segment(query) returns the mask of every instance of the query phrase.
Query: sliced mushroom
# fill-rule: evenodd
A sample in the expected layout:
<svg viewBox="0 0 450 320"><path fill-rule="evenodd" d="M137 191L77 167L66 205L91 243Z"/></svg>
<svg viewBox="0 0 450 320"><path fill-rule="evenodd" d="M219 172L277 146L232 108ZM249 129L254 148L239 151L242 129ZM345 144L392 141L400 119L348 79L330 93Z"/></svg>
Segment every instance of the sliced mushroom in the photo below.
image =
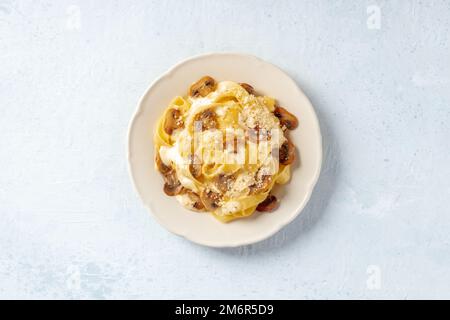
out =
<svg viewBox="0 0 450 320"><path fill-rule="evenodd" d="M193 209L200 211L202 211L206 208L205 207L202 202L199 195L196 193L190 190L186 190L186 193L188 197L192 200L192 205Z"/></svg>
<svg viewBox="0 0 450 320"><path fill-rule="evenodd" d="M213 129L217 128L217 123L216 114L213 110L207 109L200 113L195 116L195 121L201 121L202 123L202 129L205 130Z"/></svg>
<svg viewBox="0 0 450 320"><path fill-rule="evenodd" d="M216 184L217 188L223 193L224 193L230 190L234 181L235 181L235 176L233 175L219 174L217 177Z"/></svg>
<svg viewBox="0 0 450 320"><path fill-rule="evenodd" d="M274 115L278 118L280 119L280 121L281 125L286 127L287 129L292 130L298 127L298 120L295 115L294 115L286 110L286 109L282 107L276 106L274 111Z"/></svg>
<svg viewBox="0 0 450 320"><path fill-rule="evenodd" d="M221 198L219 194L209 189L204 189L200 194L200 198L205 208L209 211L213 211L220 207Z"/></svg>
<svg viewBox="0 0 450 320"><path fill-rule="evenodd" d="M268 195L265 200L260 203L257 207L256 210L262 212L269 212L274 210L278 206L278 202L276 197L273 195Z"/></svg>
<svg viewBox="0 0 450 320"><path fill-rule="evenodd" d="M255 183L249 187L250 189L250 194L256 194L267 190L267 189L270 185L272 181L272 176L270 175L262 175L258 177L258 174L257 177L256 183Z"/></svg>
<svg viewBox="0 0 450 320"><path fill-rule="evenodd" d="M250 85L246 83L239 83L241 87L245 89L249 94L254 94L255 91L253 87Z"/></svg>
<svg viewBox="0 0 450 320"><path fill-rule="evenodd" d="M189 170L192 175L195 179L198 179L202 174L202 166L197 156L195 155L190 155L189 158Z"/></svg>
<svg viewBox="0 0 450 320"><path fill-rule="evenodd" d="M193 84L191 86L189 90L189 95L194 98L207 96L210 92L214 91L216 87L216 83L214 79L208 76L205 76Z"/></svg>
<svg viewBox="0 0 450 320"><path fill-rule="evenodd" d="M288 165L292 163L295 159L295 147L293 143L289 140L286 140L281 146L279 150L279 160L282 165Z"/></svg>
<svg viewBox="0 0 450 320"><path fill-rule="evenodd" d="M179 128L183 127L184 123L181 117L181 113L179 110L172 108L166 113L166 115L164 123L164 130L167 134L172 135L173 131Z"/></svg>
<svg viewBox="0 0 450 320"><path fill-rule="evenodd" d="M165 184L164 185L164 191L167 195L172 196L173 196L177 195L181 193L183 189L183 187L177 177L176 174L175 170L170 170L169 172L164 175Z"/></svg>
<svg viewBox="0 0 450 320"><path fill-rule="evenodd" d="M160 173L164 174L168 173L171 169L171 167L164 164L161 159L159 153L160 152L157 152L155 160L158 170Z"/></svg>

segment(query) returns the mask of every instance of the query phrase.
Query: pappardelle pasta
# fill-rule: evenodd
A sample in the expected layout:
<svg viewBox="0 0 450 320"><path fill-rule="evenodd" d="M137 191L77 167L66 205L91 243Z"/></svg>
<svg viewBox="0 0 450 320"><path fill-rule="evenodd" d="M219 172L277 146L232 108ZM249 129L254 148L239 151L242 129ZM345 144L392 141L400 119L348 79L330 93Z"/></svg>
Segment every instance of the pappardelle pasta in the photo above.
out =
<svg viewBox="0 0 450 320"><path fill-rule="evenodd" d="M216 82L213 78L206 76L192 84L186 97L177 96L170 103L158 121L154 139L156 148L155 167L164 177L164 192L170 196L174 196L185 207L191 210L209 212L220 221L225 222L252 215L255 211L272 211L277 208L279 201L271 192L275 184L286 184L290 178L291 165L295 158L295 147L289 138L288 131L298 127L298 119L276 103L275 99L258 94L251 85L229 81Z"/></svg>

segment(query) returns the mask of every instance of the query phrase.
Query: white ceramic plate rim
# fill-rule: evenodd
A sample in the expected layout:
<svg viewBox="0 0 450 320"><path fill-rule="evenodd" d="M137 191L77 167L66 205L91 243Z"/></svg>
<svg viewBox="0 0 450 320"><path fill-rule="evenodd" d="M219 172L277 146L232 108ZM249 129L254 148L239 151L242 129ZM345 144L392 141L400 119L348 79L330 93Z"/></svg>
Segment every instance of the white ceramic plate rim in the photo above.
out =
<svg viewBox="0 0 450 320"><path fill-rule="evenodd" d="M128 127L127 144L127 154L128 170L133 182L134 188L143 202L145 206L159 224L172 233L198 244L213 247L235 247L247 245L259 242L272 236L295 219L305 207L309 200L320 175L322 164L323 153L322 146L322 137L319 122L313 106L308 98L289 75L277 66L271 63L252 55L239 53L227 52L213 52L190 57L176 64L154 81L150 85L140 99L136 110L133 115ZM250 237L244 240L233 240L211 243L198 240L191 237L189 235L178 232L173 226L163 223L159 218L157 214L155 214L150 206L146 204L144 197L136 182L135 174L131 160L131 148L130 148L133 129L136 121L143 110L143 103L146 97L151 93L152 89L160 82L165 80L173 75L177 69L186 64L196 60L205 58L212 56L240 56L256 60L257 62L269 65L285 75L298 91L299 95L303 96L307 108L309 108L313 116L314 125L317 130L315 133L319 138L318 143L320 144L318 147L320 151L318 156L318 163L309 187L302 201L298 204L295 214L273 226L270 231L263 233L258 236ZM180 204L174 200L175 206Z"/></svg>

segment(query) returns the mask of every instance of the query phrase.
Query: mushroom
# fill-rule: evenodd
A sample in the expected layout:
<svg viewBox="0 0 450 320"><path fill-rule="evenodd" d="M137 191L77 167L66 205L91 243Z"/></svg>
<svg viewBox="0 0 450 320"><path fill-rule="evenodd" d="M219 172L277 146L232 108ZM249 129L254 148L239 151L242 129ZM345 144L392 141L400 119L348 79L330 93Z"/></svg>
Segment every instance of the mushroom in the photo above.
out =
<svg viewBox="0 0 450 320"><path fill-rule="evenodd" d="M268 212L272 211L277 208L278 203L277 199L274 195L270 195L270 193L266 198L265 200L258 204L256 210L262 212Z"/></svg>
<svg viewBox="0 0 450 320"><path fill-rule="evenodd" d="M200 113L195 116L195 121L201 121L202 123L202 129L205 130L213 129L217 128L217 125L216 114L213 110L207 109Z"/></svg>
<svg viewBox="0 0 450 320"><path fill-rule="evenodd" d="M193 84L191 86L189 90L189 95L194 98L207 96L210 92L214 91L216 87L216 83L214 79L208 76L205 76Z"/></svg>
<svg viewBox="0 0 450 320"><path fill-rule="evenodd" d="M203 211L205 208L205 207L202 202L199 195L196 193L190 190L187 190L186 188L186 194L192 201L192 208L199 211Z"/></svg>
<svg viewBox="0 0 450 320"><path fill-rule="evenodd" d="M160 173L164 174L168 173L171 169L171 167L164 164L161 159L159 152L157 152L155 160L157 168Z"/></svg>
<svg viewBox="0 0 450 320"><path fill-rule="evenodd" d="M293 143L289 140L286 140L281 146L279 150L279 160L282 165L288 165L292 163L295 159L295 147Z"/></svg>
<svg viewBox="0 0 450 320"><path fill-rule="evenodd" d="M184 126L183 121L181 118L181 112L176 109L172 108L167 111L165 118L164 125L164 130L167 134L172 135L173 131Z"/></svg>
<svg viewBox="0 0 450 320"><path fill-rule="evenodd" d="M280 121L281 125L286 127L287 129L291 130L295 129L298 125L298 120L295 115L294 115L286 110L286 109L282 107L276 106L274 112L274 114L278 119L279 117Z"/></svg>
<svg viewBox="0 0 450 320"><path fill-rule="evenodd" d="M209 211L213 211L220 207L221 198L219 193L217 193L209 189L204 189L200 194L200 198L205 208Z"/></svg>
<svg viewBox="0 0 450 320"><path fill-rule="evenodd" d="M223 193L224 193L230 190L231 188L232 183L235 181L235 176L233 175L219 174L216 179L216 185L219 190Z"/></svg>
<svg viewBox="0 0 450 320"><path fill-rule="evenodd" d="M250 189L250 194L256 194L266 190L270 185L272 181L272 176L270 175L258 175L257 173L257 178L256 183L255 183L249 187Z"/></svg>
<svg viewBox="0 0 450 320"><path fill-rule="evenodd" d="M164 177L165 182L164 187L164 191L167 195L172 196L173 196L177 195L181 193L183 189L183 187L177 177L176 174L175 170L171 170L165 174Z"/></svg>
<svg viewBox="0 0 450 320"><path fill-rule="evenodd" d="M239 83L239 85L243 88L250 94L254 94L255 92L254 88L250 85L246 83Z"/></svg>
<svg viewBox="0 0 450 320"><path fill-rule="evenodd" d="M190 155L189 158L189 170L192 175L195 179L198 179L202 174L202 166L196 155Z"/></svg>

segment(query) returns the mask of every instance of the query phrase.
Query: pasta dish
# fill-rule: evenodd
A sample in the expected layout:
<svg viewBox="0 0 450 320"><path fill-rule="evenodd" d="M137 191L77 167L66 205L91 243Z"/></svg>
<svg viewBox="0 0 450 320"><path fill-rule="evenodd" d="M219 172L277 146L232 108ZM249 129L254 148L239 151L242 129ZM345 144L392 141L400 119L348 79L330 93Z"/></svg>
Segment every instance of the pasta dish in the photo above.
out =
<svg viewBox="0 0 450 320"><path fill-rule="evenodd" d="M298 119L284 108L279 106L274 98L258 94L251 85L229 81L216 82L213 78L206 76L192 84L186 97L177 96L171 101L158 121L154 139L156 149L155 166L164 178L164 191L167 195L173 196L185 207L193 211L208 212L221 221L226 222L251 215L256 211L274 211L280 202L271 192L276 184L284 184L289 182L291 166L295 158L295 147L289 138L289 132L298 126Z"/></svg>

